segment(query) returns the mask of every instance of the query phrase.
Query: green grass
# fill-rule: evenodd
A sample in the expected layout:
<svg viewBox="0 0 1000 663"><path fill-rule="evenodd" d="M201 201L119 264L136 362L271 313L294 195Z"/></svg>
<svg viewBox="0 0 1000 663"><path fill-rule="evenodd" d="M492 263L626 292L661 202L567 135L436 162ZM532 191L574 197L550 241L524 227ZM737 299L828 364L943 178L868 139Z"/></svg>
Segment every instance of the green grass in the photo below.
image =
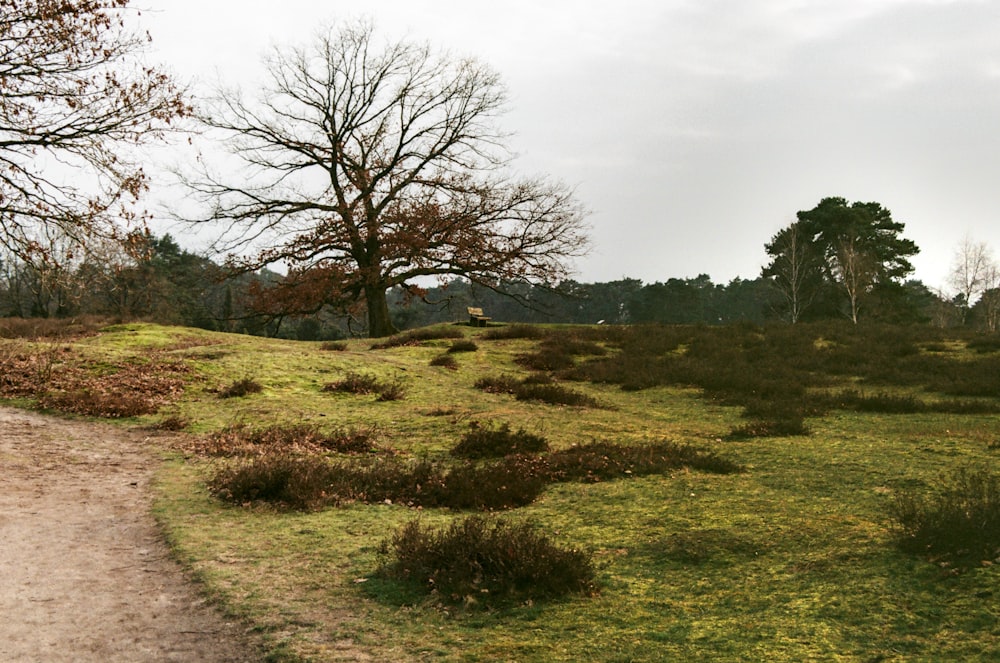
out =
<svg viewBox="0 0 1000 663"><path fill-rule="evenodd" d="M205 486L219 459L173 455L157 476L155 512L177 556L227 611L253 623L276 651L314 661L341 661L352 646L375 660L508 661L981 661L1000 660L1000 566L986 565L959 573L895 547L887 507L899 491L929 491L943 473L969 464L996 465L1000 415L890 414L835 410L806 419L810 435L724 441L731 430L746 422L739 407L704 399L699 388L671 384L627 392L612 384L567 383L601 402L601 409L546 405L477 390L474 382L485 375L528 376L517 357L538 350L539 338L484 338L485 330L463 330L479 349L463 355L454 372L428 365L452 340L372 350L369 341L349 341L342 352L323 352L317 343L280 341L144 325L131 325L74 343L76 351L111 363L156 352L191 365L184 394L157 413L129 421L146 425L173 415L189 422L188 433L205 434L236 424L307 424L327 430L378 427L381 444L404 456L444 459L474 421L503 423L545 437L553 449L600 441L634 444L664 440L701 446L745 466L743 474L719 475L682 470L624 480L552 484L535 503L509 513L534 521L555 544L593 552L600 593L492 610L446 605L376 576L378 544L416 516L426 525L443 526L466 514L390 504L354 504L307 513L229 506L211 497ZM322 387L354 371L405 385L403 401L378 402L375 395L322 393ZM236 399L218 399L216 390L245 377L261 383L263 392ZM943 339L956 361L972 361L962 339ZM931 401L949 397L904 386L905 391Z"/></svg>

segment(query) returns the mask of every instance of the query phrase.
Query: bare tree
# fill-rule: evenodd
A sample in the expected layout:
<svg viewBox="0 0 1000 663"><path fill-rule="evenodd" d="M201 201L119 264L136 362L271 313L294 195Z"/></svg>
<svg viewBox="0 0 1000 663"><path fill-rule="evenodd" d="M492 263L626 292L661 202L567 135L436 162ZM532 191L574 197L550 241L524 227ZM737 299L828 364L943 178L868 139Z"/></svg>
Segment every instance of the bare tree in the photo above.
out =
<svg viewBox="0 0 1000 663"><path fill-rule="evenodd" d="M343 308L363 302L370 336L383 336L395 331L389 318L386 291L394 286L413 287L420 277L460 275L493 287L504 281L552 281L567 275L568 261L586 250L582 210L566 187L545 178L519 179L510 174L506 137L495 125L505 106L505 90L496 73L474 60L453 58L433 52L428 46L403 41L379 46L371 23L361 22L322 34L310 48L276 49L267 61L268 85L253 103L236 91L221 91L216 103L203 114L204 124L220 133L247 168L241 174L219 177L206 170L186 183L212 208L198 220L223 222L227 228L219 248L244 256L229 262L248 271L279 262L290 270L273 302L281 302L285 313L301 313L330 304Z"/></svg>
<svg viewBox="0 0 1000 663"><path fill-rule="evenodd" d="M142 167L131 158L130 149L161 135L172 120L189 112L181 94L166 75L139 62L149 37L126 28L127 0L0 0L0 248L26 261L44 262L56 259L48 250L52 240L67 240L79 246L95 235L115 236L122 222L136 218L131 204L147 186Z"/></svg>
<svg viewBox="0 0 1000 663"><path fill-rule="evenodd" d="M795 323L799 321L802 315L815 299L822 284L822 254L811 244L811 237L796 222L776 233L765 247L772 259L770 264L763 269L763 276L771 278L773 283L784 299L790 322Z"/></svg>
<svg viewBox="0 0 1000 663"><path fill-rule="evenodd" d="M989 286L988 277L991 273L995 273L997 265L990 248L985 242L977 242L966 236L956 250L948 280L948 284L961 299L962 322L965 323L970 309Z"/></svg>

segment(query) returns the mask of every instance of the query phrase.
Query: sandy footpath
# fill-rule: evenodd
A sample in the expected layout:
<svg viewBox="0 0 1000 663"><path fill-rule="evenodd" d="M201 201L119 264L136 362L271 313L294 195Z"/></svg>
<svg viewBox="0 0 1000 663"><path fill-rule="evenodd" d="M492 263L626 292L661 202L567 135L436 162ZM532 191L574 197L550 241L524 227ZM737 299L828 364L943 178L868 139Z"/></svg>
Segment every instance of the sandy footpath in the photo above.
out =
<svg viewBox="0 0 1000 663"><path fill-rule="evenodd" d="M149 484L156 458L145 450L142 434L104 425L59 419L0 407L0 662L142 662L149 661L216 662L258 661L261 657L241 625L227 621L201 599L167 551L149 511Z"/></svg>

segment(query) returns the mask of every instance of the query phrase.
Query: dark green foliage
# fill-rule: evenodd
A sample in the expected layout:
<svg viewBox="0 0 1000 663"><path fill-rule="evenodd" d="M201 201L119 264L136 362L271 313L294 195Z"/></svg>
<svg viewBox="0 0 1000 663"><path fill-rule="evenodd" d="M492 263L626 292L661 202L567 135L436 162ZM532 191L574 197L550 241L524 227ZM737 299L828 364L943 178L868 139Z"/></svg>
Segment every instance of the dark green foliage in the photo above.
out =
<svg viewBox="0 0 1000 663"><path fill-rule="evenodd" d="M452 523L446 530L436 530L417 521L410 521L381 545L379 574L385 577L418 585L444 603L488 607L510 603L557 598L569 594L593 595L597 590L594 566L590 555L579 550L559 548L529 522L479 516L471 516Z"/></svg>
<svg viewBox="0 0 1000 663"><path fill-rule="evenodd" d="M262 392L264 387L255 380L248 377L236 381L219 391L219 398L236 398Z"/></svg>
<svg viewBox="0 0 1000 663"><path fill-rule="evenodd" d="M1000 334L995 333L978 336L970 340L966 345L971 349L979 353L987 353L1000 351Z"/></svg>
<svg viewBox="0 0 1000 663"><path fill-rule="evenodd" d="M371 349L383 349L411 345L418 345L426 341L444 339L456 339L464 337L463 331L454 327L439 326L412 330L391 336L371 346Z"/></svg>
<svg viewBox="0 0 1000 663"><path fill-rule="evenodd" d="M1000 476L984 468L961 468L950 476L943 477L941 484L933 494L925 495L909 490L898 492L890 507L890 515L897 529L898 543L903 551L929 556L934 560L957 566L976 565L983 561L992 562L1000 557Z"/></svg>
<svg viewBox="0 0 1000 663"><path fill-rule="evenodd" d="M474 422L462 439L451 451L452 456L470 459L498 458L513 454L539 453L548 450L548 443L543 437L531 434L522 429L515 432L511 430L510 425L505 423L498 427L483 426Z"/></svg>
<svg viewBox="0 0 1000 663"><path fill-rule="evenodd" d="M478 350L478 346L473 340L459 340L452 343L447 352L450 353L455 353L474 352Z"/></svg>

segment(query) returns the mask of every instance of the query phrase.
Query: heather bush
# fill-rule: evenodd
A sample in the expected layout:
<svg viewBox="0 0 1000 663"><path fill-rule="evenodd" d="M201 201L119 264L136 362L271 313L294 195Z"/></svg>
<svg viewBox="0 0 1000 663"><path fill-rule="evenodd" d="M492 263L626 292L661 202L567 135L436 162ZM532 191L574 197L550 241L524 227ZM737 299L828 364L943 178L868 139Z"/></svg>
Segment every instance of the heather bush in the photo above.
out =
<svg viewBox="0 0 1000 663"><path fill-rule="evenodd" d="M496 376L487 376L476 381L475 387L488 393L509 394L514 395L518 401L538 401L555 405L564 405L586 407L599 407L598 401L589 395L576 391L555 383L550 377L542 374L535 374L521 380L508 375Z"/></svg>
<svg viewBox="0 0 1000 663"><path fill-rule="evenodd" d="M31 318L9 317L0 318L0 338L22 338L26 339L47 338L57 338L61 339L82 337L94 334L110 323L108 319L92 315L83 315L70 318Z"/></svg>
<svg viewBox="0 0 1000 663"><path fill-rule="evenodd" d="M447 352L452 354L456 353L473 352L478 351L478 346L473 340L459 340L452 343Z"/></svg>
<svg viewBox="0 0 1000 663"><path fill-rule="evenodd" d="M582 551L557 547L530 522L478 516L471 516L454 522L446 529L436 530L417 521L407 523L379 547L379 575L391 579L417 585L443 603L490 607L509 603L550 599L572 594L593 595L597 590L594 566L590 555Z"/></svg>
<svg viewBox="0 0 1000 663"><path fill-rule="evenodd" d="M117 390L111 391L87 387L65 391L53 391L39 396L38 403L44 408L88 416L114 419L134 417L155 413L159 408L159 403L141 393Z"/></svg>
<svg viewBox="0 0 1000 663"><path fill-rule="evenodd" d="M219 390L219 397L224 399L242 397L252 394L263 392L263 386L254 379L247 377L236 381L229 385Z"/></svg>
<svg viewBox="0 0 1000 663"><path fill-rule="evenodd" d="M342 341L327 341L320 344L320 349L324 351L330 351L339 352L346 351L348 347L347 343Z"/></svg>
<svg viewBox="0 0 1000 663"><path fill-rule="evenodd" d="M927 556L935 560L958 566L977 565L985 560L991 563L1000 557L1000 476L984 468L971 468L965 467L943 478L932 494L920 494L911 489L898 492L890 505L890 516L896 528L897 542L902 550Z"/></svg>
<svg viewBox="0 0 1000 663"><path fill-rule="evenodd" d="M429 365L446 368L453 370L458 370L459 365L456 359L451 354L442 354L430 360Z"/></svg>
<svg viewBox="0 0 1000 663"><path fill-rule="evenodd" d="M475 388L479 389L488 393L503 394L515 394L521 382L516 378L509 375L502 375L498 376L489 376L481 378L475 382Z"/></svg>
<svg viewBox="0 0 1000 663"><path fill-rule="evenodd" d="M389 401L402 399L405 393L402 383L398 381L387 382L381 381L373 375L350 372L343 379L326 385L321 390L325 392L348 393L363 395L370 394L378 394L378 401Z"/></svg>
<svg viewBox="0 0 1000 663"><path fill-rule="evenodd" d="M557 371L567 369L574 366L575 362L572 356L557 350L550 350L543 348L538 351L529 353L523 353L517 356L514 360L520 365L533 371Z"/></svg>
<svg viewBox="0 0 1000 663"><path fill-rule="evenodd" d="M757 419L732 429L727 438L731 440L745 440L753 438L770 437L784 437L809 435L810 431L801 417L791 417L772 419Z"/></svg>
<svg viewBox="0 0 1000 663"><path fill-rule="evenodd" d="M602 442L575 446L540 457L542 466L536 471L544 473L549 482L565 482L572 481L595 482L661 473L682 467L721 474L728 474L742 471L738 465L711 452L698 449L692 446L666 442L644 445L620 445Z"/></svg>
<svg viewBox="0 0 1000 663"><path fill-rule="evenodd" d="M452 448L451 454L457 457L470 459L497 458L513 454L539 453L548 450L548 443L543 437L526 432L523 428L516 431L512 431L509 424L505 423L497 427L485 426L475 422L470 425L470 429L456 446Z"/></svg>
<svg viewBox="0 0 1000 663"><path fill-rule="evenodd" d="M324 457L316 455L302 455L284 453L257 456L251 459L227 465L216 471L208 483L209 491L219 499L237 504L264 502L278 507L305 510L321 507L329 503L333 498L327 490L330 483L331 466Z"/></svg>
<svg viewBox="0 0 1000 663"><path fill-rule="evenodd" d="M339 428L331 432L323 432L318 427L306 424L257 428L244 424L237 424L208 436L201 441L197 448L199 452L213 456L249 456L276 453L313 453L332 452L344 454L364 454L378 451L375 442L378 434L376 428Z"/></svg>
<svg viewBox="0 0 1000 663"><path fill-rule="evenodd" d="M492 340L527 339L540 339L546 337L549 333L544 329L535 325L525 324L514 324L492 328L482 336L483 339Z"/></svg>
<svg viewBox="0 0 1000 663"><path fill-rule="evenodd" d="M996 333L984 334L971 339L967 343L967 347L979 353L988 353L1000 351L1000 334Z"/></svg>
<svg viewBox="0 0 1000 663"><path fill-rule="evenodd" d="M426 341L444 339L453 339L464 338L464 333L455 327L439 326L411 330L391 336L371 346L372 350L414 345L418 345Z"/></svg>
<svg viewBox="0 0 1000 663"><path fill-rule="evenodd" d="M517 400L526 401L540 401L548 404L584 407L599 407L598 401L589 395L555 384L545 384L521 383L516 389L514 394Z"/></svg>
<svg viewBox="0 0 1000 663"><path fill-rule="evenodd" d="M469 462L451 465L424 460L411 462L394 459L376 459L369 462L352 464L340 463L335 467L328 490L346 500L354 500L368 503L393 502L417 507L483 510L487 511L508 509L529 505L544 491L545 483L542 478L523 472L516 465L500 462L479 465Z"/></svg>
<svg viewBox="0 0 1000 663"><path fill-rule="evenodd" d="M157 430L176 432L183 430L191 423L189 421L177 415L171 415L164 418L152 427Z"/></svg>

